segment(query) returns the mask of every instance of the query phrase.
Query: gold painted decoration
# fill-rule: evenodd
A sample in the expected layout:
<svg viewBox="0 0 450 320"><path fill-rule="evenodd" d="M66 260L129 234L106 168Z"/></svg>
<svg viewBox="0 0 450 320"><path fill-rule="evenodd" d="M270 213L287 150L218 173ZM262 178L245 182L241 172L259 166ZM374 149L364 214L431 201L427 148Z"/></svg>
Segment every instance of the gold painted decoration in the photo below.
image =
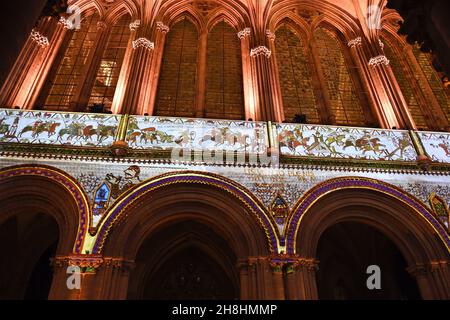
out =
<svg viewBox="0 0 450 320"><path fill-rule="evenodd" d="M445 200L433 192L430 196L430 204L434 214L435 214L436 218L441 222L450 230L450 211L447 204Z"/></svg>

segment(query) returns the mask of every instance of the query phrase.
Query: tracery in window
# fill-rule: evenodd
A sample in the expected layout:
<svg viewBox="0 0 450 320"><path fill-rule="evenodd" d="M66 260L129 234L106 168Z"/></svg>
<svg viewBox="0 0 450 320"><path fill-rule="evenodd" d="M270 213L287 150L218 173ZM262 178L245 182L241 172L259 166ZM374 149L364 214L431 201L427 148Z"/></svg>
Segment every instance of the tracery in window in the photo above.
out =
<svg viewBox="0 0 450 320"><path fill-rule="evenodd" d="M212 118L239 120L245 118L242 70L242 65L240 41L236 35L236 31L223 20L215 25L213 29L208 33L207 54L206 89L206 94L205 117Z"/></svg>
<svg viewBox="0 0 450 320"><path fill-rule="evenodd" d="M312 83L311 64L307 56L305 42L285 24L276 31L276 56L279 73L280 84L283 101L285 119L289 122L293 120L296 114L302 115L306 116L306 123L319 123L319 118L316 100Z"/></svg>
<svg viewBox="0 0 450 320"><path fill-rule="evenodd" d="M69 35L71 38L55 74L50 81L50 89L44 104L44 109L49 110L70 111L70 102L73 102L73 98L81 77L83 69L90 53L95 44L95 40L98 32L97 25L99 17L96 13L85 18L81 23L81 28L73 31Z"/></svg>
<svg viewBox="0 0 450 320"><path fill-rule="evenodd" d="M109 111L111 108L120 72L127 48L131 32L129 26L131 19L129 15L124 15L111 29L107 44L100 63L89 101L89 105L99 104L103 105L105 111Z"/></svg>
<svg viewBox="0 0 450 320"><path fill-rule="evenodd" d="M167 36L164 52L155 107L155 114L159 116L194 117L196 105L197 73L198 43L198 32L194 24L188 18L184 18L171 27L171 29Z"/></svg>
<svg viewBox="0 0 450 320"><path fill-rule="evenodd" d="M365 122L360 99L358 98L357 91L353 82L348 65L345 59L341 42L336 37L333 33L323 28L319 28L314 31L314 36L322 68L328 91L330 95L331 111L335 116L337 125L354 125L356 126L365 125Z"/></svg>

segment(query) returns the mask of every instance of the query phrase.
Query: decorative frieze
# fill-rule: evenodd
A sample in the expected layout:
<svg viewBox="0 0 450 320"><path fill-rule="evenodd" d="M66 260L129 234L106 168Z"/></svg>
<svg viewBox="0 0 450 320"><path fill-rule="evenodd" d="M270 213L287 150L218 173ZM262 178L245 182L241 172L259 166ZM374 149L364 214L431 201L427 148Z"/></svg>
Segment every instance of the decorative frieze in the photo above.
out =
<svg viewBox="0 0 450 320"><path fill-rule="evenodd" d="M362 38L360 37L358 37L354 39L349 41L348 44L349 47L353 48L362 44Z"/></svg>
<svg viewBox="0 0 450 320"><path fill-rule="evenodd" d="M149 40L146 38L140 38L134 41L133 42L133 49L143 48L149 50L154 50L154 43Z"/></svg>
<svg viewBox="0 0 450 320"><path fill-rule="evenodd" d="M141 24L141 20L137 19L139 20L135 20L134 22L130 23L129 27L131 31L135 31L139 28Z"/></svg>
<svg viewBox="0 0 450 320"><path fill-rule="evenodd" d="M238 38L241 39L245 39L243 38L247 37L251 35L251 28L248 27L244 29L237 33Z"/></svg>
<svg viewBox="0 0 450 320"><path fill-rule="evenodd" d="M163 22L159 21L156 25L158 30L162 32L163 33L168 33L170 30L169 26L165 25Z"/></svg>
<svg viewBox="0 0 450 320"><path fill-rule="evenodd" d="M387 57L383 55L379 55L379 56L371 58L369 62L369 65L372 66L378 66L382 64L387 65L389 65L390 62Z"/></svg>
<svg viewBox="0 0 450 320"><path fill-rule="evenodd" d="M258 56L263 55L267 58L270 58L272 53L266 46L259 46L251 50L250 56L253 57L254 57Z"/></svg>
<svg viewBox="0 0 450 320"><path fill-rule="evenodd" d="M44 36L39 32L37 30L33 29L30 36L32 40L36 42L39 46L44 47L49 46L49 42L48 38Z"/></svg>

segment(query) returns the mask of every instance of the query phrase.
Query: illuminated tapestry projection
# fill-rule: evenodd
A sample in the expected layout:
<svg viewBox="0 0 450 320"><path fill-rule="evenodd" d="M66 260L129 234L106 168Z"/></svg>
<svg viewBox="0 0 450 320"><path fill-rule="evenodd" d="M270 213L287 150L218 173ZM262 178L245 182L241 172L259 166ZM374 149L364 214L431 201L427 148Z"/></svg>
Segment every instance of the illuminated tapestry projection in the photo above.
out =
<svg viewBox="0 0 450 320"><path fill-rule="evenodd" d="M43 111L28 111L6 110L0 110L0 142L43 144L74 146L99 147L110 146L114 141L120 120L120 116L93 114L50 113Z"/></svg>
<svg viewBox="0 0 450 320"><path fill-rule="evenodd" d="M217 150L260 153L266 152L268 147L267 142L267 125L263 123L221 120L194 119L153 117L132 117L129 124L127 138L130 147L134 149L155 149L166 150L187 148L194 151L199 150Z"/></svg>
<svg viewBox="0 0 450 320"><path fill-rule="evenodd" d="M427 153L433 161L436 161L446 163L450 163L450 134L444 133L423 132L419 132L418 134Z"/></svg>
<svg viewBox="0 0 450 320"><path fill-rule="evenodd" d="M422 52L397 33L403 17L388 7L392 1L306 0L151 0L70 0L73 15L51 1L39 22L29 21L34 31L23 36L25 44L0 89L0 204L0 251L5 253L0 262L0 299L111 300L223 299L227 301L317 300L450 299L450 83L436 63L437 56ZM368 264L382 268L382 291L368 288ZM11 31L20 32L19 20Z"/></svg>
<svg viewBox="0 0 450 320"><path fill-rule="evenodd" d="M398 161L416 161L417 155L408 132L404 131L380 130L344 127L316 126L307 126L283 124L277 126L278 130L278 139L282 154L293 156L314 157L323 157L357 159Z"/></svg>

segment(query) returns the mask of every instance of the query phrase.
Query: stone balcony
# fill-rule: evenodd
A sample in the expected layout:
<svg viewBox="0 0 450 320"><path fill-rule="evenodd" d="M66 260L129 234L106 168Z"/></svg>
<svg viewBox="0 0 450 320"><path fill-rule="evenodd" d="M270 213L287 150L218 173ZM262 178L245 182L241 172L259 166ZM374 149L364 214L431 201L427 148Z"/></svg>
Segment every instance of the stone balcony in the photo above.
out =
<svg viewBox="0 0 450 320"><path fill-rule="evenodd" d="M429 169L446 170L450 162L450 134L438 132L424 132L347 127L219 120L96 114L69 113L0 109L0 146L2 154L20 153L30 155L46 153L87 157L116 157L150 159L166 162L198 162L220 164L247 164L266 166L282 163L288 165L300 163L336 165L415 167Z"/></svg>

